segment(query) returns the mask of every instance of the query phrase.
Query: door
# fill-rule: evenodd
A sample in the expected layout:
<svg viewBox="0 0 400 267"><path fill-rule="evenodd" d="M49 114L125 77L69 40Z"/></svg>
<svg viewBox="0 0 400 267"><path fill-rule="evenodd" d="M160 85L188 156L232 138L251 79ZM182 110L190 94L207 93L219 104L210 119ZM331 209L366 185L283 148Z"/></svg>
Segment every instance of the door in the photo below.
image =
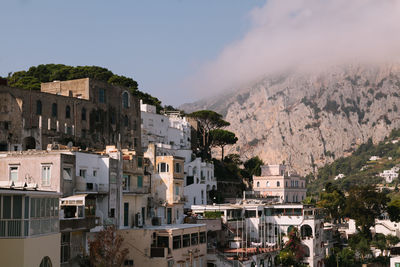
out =
<svg viewBox="0 0 400 267"><path fill-rule="evenodd" d="M129 203L124 203L124 226L129 226Z"/></svg>
<svg viewBox="0 0 400 267"><path fill-rule="evenodd" d="M172 224L172 210L171 208L167 208L167 224Z"/></svg>

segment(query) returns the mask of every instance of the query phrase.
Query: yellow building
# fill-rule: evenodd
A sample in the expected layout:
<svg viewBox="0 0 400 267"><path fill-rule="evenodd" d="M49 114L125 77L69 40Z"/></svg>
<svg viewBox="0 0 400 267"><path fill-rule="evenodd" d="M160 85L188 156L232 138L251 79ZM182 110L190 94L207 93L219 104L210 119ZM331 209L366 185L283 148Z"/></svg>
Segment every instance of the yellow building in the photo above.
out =
<svg viewBox="0 0 400 267"><path fill-rule="evenodd" d="M0 188L0 265L10 267L29 267L33 266L44 267L56 267L60 266L60 244L59 221L59 194L54 192L30 190L26 187L18 189L14 188Z"/></svg>
<svg viewBox="0 0 400 267"><path fill-rule="evenodd" d="M185 200L183 193L184 179L184 158L173 156L156 156L156 171L152 178L152 192L155 202L159 204L155 209L156 216L160 218L161 223L172 224L177 223L181 223L183 219L183 207Z"/></svg>
<svg viewBox="0 0 400 267"><path fill-rule="evenodd" d="M172 224L174 225L148 226L142 229L129 229L119 230L119 232L124 238L123 248L128 248L129 252L125 260L126 265L140 266L175 267L184 267L188 266L197 267L203 267L207 266L207 255L206 224Z"/></svg>

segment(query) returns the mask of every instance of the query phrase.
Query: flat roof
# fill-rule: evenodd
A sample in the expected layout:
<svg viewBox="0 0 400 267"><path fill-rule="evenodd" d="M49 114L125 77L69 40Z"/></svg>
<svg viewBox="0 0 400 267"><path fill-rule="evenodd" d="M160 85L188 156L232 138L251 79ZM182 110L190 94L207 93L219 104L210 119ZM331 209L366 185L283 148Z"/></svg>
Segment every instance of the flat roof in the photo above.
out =
<svg viewBox="0 0 400 267"><path fill-rule="evenodd" d="M57 197L61 196L61 193L54 191L49 191L30 189L12 188L6 188L0 187L0 194L5 194L24 195L46 195L57 196Z"/></svg>
<svg viewBox="0 0 400 267"><path fill-rule="evenodd" d="M206 227L206 224L166 224L168 225L164 225L154 226L155 225L144 226L143 229L158 230L173 230L186 229L200 227Z"/></svg>

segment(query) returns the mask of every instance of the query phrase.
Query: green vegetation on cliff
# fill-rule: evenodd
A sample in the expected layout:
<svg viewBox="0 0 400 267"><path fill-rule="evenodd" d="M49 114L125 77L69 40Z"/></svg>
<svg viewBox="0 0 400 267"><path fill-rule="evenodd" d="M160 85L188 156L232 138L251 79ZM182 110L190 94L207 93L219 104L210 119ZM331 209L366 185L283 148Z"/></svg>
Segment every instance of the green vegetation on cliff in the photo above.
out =
<svg viewBox="0 0 400 267"><path fill-rule="evenodd" d="M7 77L8 85L12 87L17 87L30 90L40 90L40 83L49 82L56 80L61 81L84 78L90 78L106 82L115 85L123 86L129 88L132 93L142 99L144 103L154 105L156 106L158 111L162 109L161 102L158 98L152 96L139 90L137 82L131 78L115 74L106 68L95 66L78 66L74 67L61 64L43 64L31 67L26 71L20 71L12 73Z"/></svg>
<svg viewBox="0 0 400 267"><path fill-rule="evenodd" d="M389 169L398 164L400 164L400 141L398 141L400 134L400 128L392 131L390 135L381 142L375 145L373 144L370 138L367 143L363 144L349 157L342 157L336 160L332 163L319 168L316 177L312 174L306 176L308 183L307 187L309 195L318 195L327 183L329 182L336 186L341 190L348 191L352 186L357 185L375 184L384 182L383 178L379 177L378 174L384 170ZM377 156L381 159L374 161L369 160L371 156ZM335 180L334 178L340 174L344 174L346 176Z"/></svg>

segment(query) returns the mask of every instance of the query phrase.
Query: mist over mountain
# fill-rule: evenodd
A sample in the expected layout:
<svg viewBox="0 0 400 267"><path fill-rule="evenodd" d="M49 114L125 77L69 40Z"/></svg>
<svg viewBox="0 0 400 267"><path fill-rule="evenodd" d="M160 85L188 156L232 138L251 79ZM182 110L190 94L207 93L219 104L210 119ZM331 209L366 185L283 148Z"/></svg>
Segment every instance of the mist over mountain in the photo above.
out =
<svg viewBox="0 0 400 267"><path fill-rule="evenodd" d="M380 141L394 129L400 127L400 64L394 63L384 64L348 64L333 66L317 70L295 70L284 72L279 75L269 75L249 86L190 104L180 106L187 112L202 109L211 109L224 115L225 119L232 124L227 128L237 134L239 140L236 145L227 149L227 153L239 153L243 159L258 155L267 163L273 164L280 163L284 161L301 174L305 174L335 159L349 154L359 145L372 138L374 142Z"/></svg>

